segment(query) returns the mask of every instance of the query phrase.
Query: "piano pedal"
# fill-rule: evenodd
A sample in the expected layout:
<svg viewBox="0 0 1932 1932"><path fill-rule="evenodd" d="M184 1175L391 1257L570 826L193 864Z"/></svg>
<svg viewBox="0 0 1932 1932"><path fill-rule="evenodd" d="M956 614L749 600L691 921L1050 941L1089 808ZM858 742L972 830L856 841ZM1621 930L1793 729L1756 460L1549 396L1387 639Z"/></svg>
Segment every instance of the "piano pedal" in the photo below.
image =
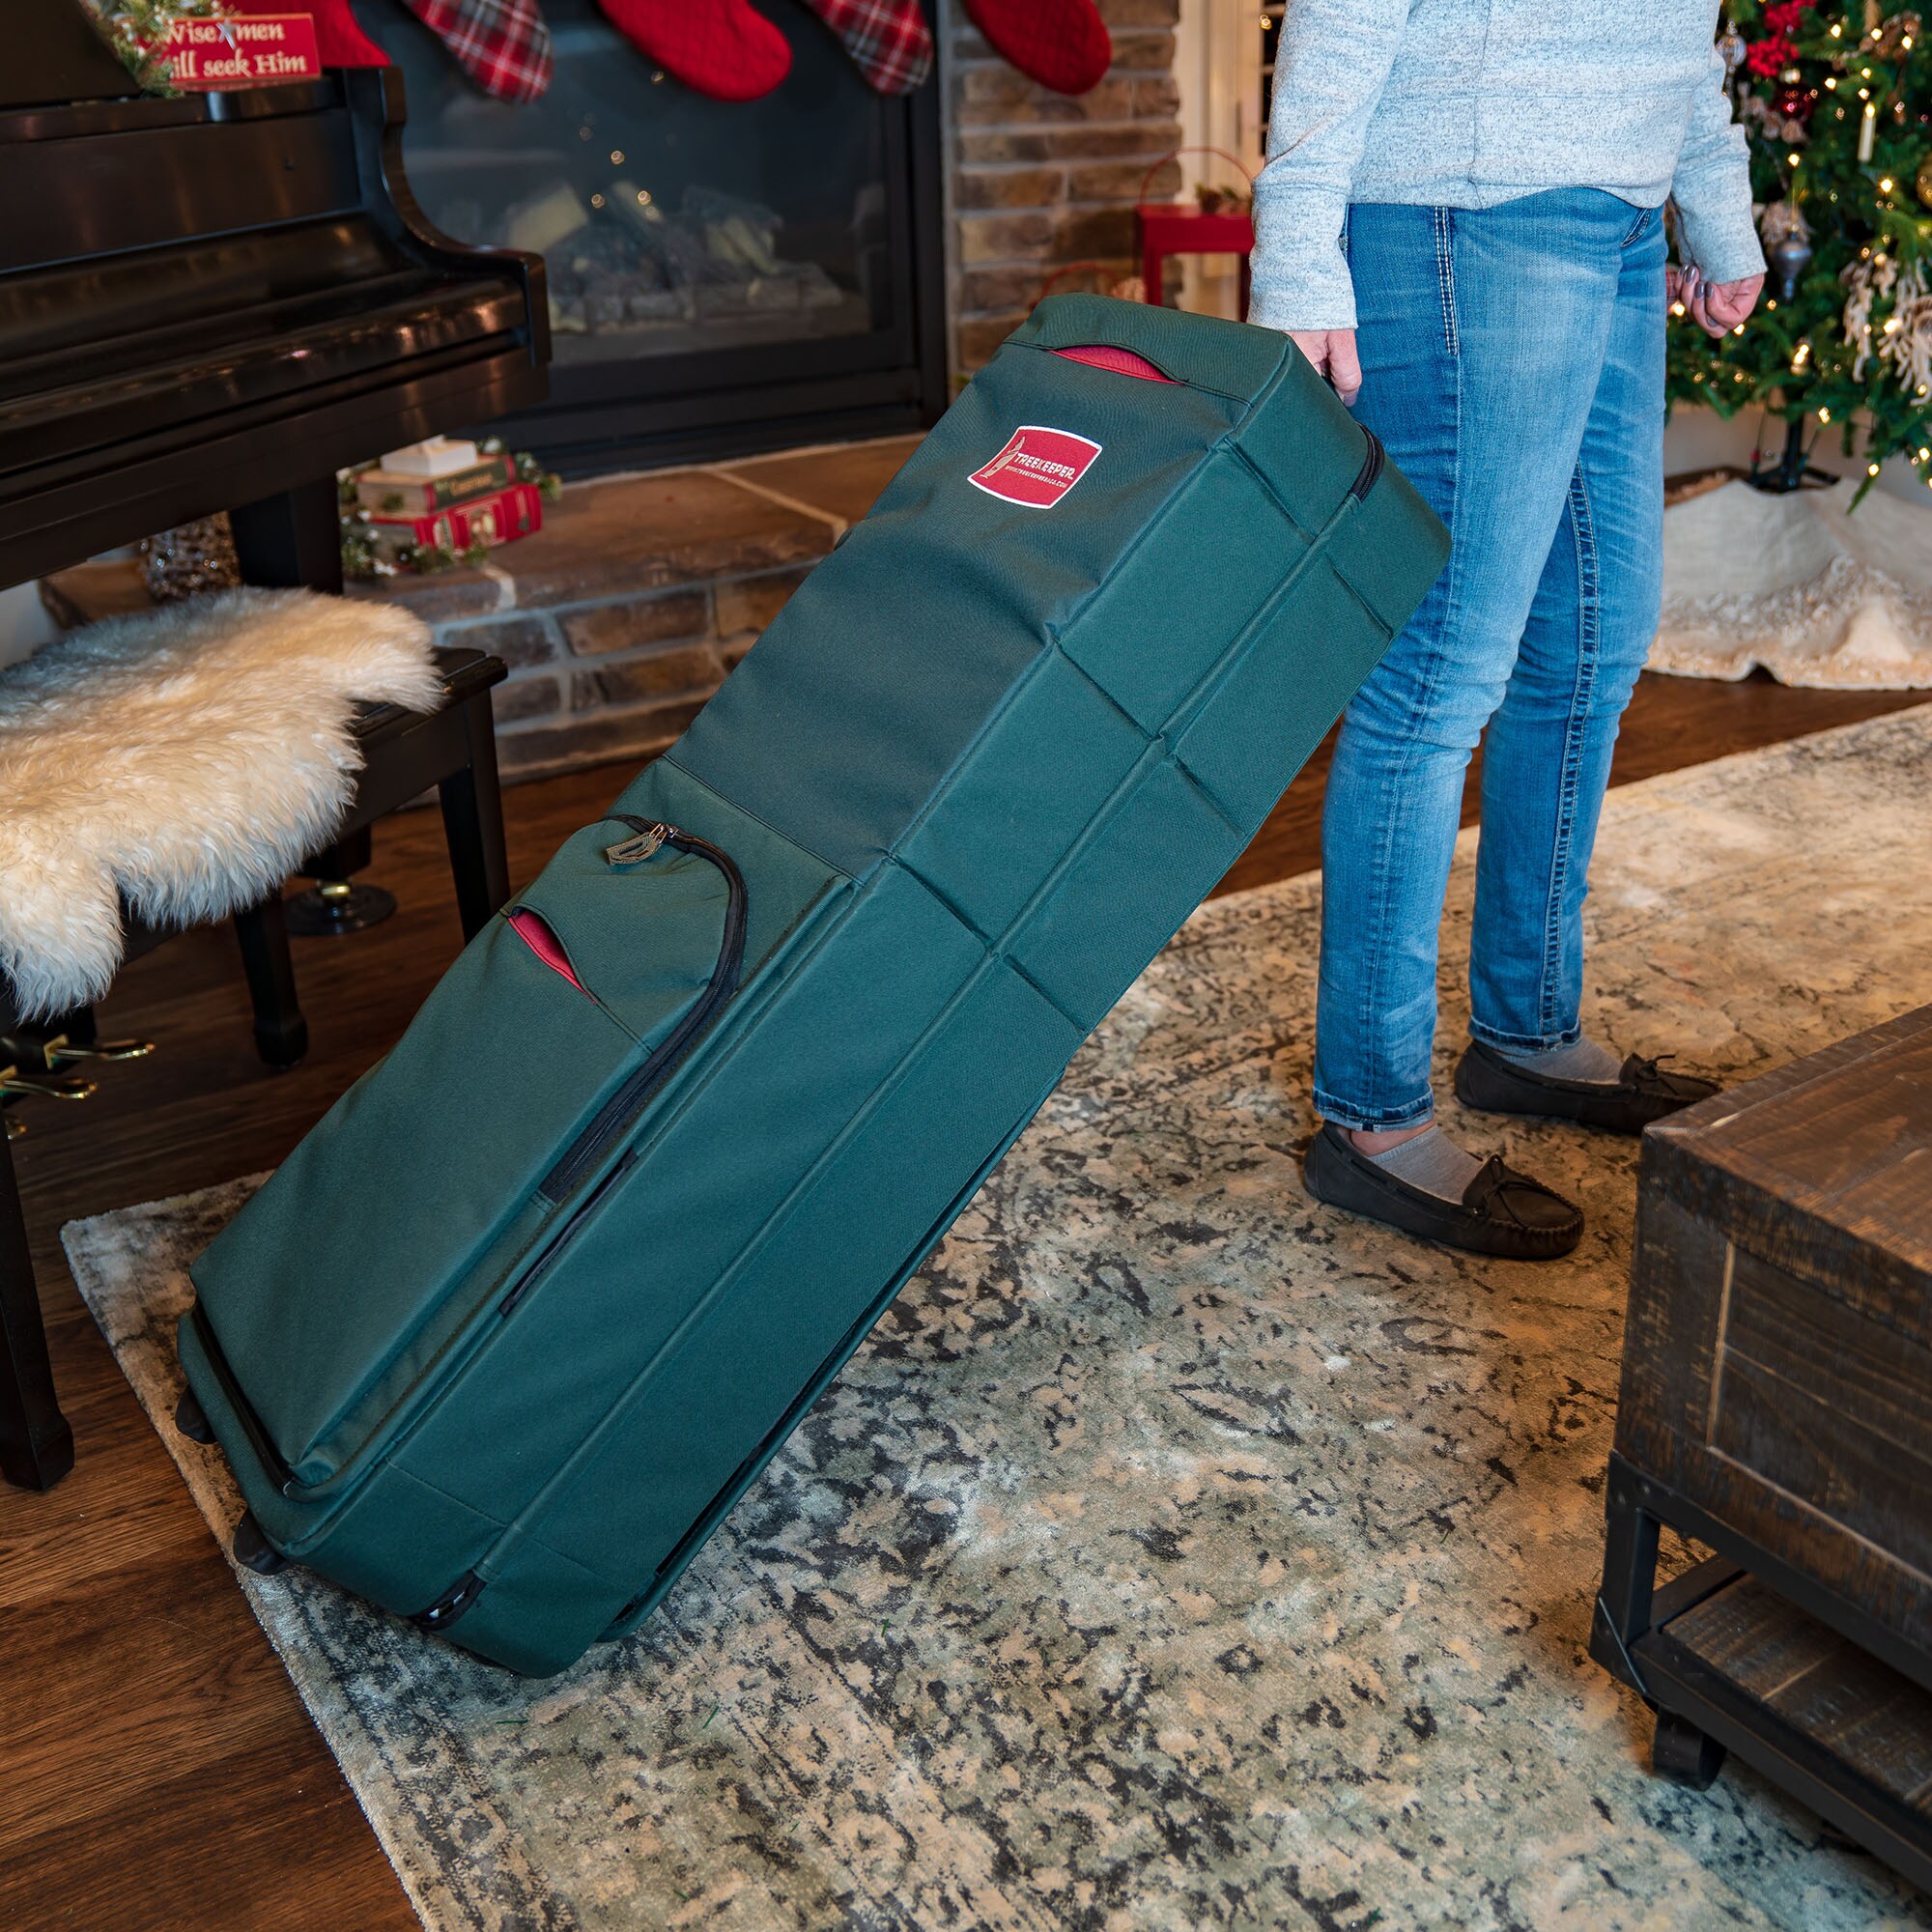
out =
<svg viewBox="0 0 1932 1932"><path fill-rule="evenodd" d="M300 937L343 935L362 931L389 918L397 909L395 895L377 886L355 883L352 875L368 867L374 860L371 829L365 826L315 854L298 869L315 882L311 889L285 900L284 911L288 933Z"/></svg>
<svg viewBox="0 0 1932 1932"><path fill-rule="evenodd" d="M109 1062L131 1061L149 1056L156 1050L153 1042L134 1038L74 1042L63 1037L56 1037L45 1043L44 1054L49 1066L57 1066L89 1059Z"/></svg>
<svg viewBox="0 0 1932 1932"><path fill-rule="evenodd" d="M0 1069L0 1098L11 1099L32 1096L73 1102L86 1100L98 1093L98 1083L79 1076L56 1077L30 1077L21 1075L15 1066L10 1065Z"/></svg>
<svg viewBox="0 0 1932 1932"><path fill-rule="evenodd" d="M284 910L288 932L298 937L344 935L364 930L390 917L398 907L393 895L379 887L341 879L319 881L315 887L285 901Z"/></svg>

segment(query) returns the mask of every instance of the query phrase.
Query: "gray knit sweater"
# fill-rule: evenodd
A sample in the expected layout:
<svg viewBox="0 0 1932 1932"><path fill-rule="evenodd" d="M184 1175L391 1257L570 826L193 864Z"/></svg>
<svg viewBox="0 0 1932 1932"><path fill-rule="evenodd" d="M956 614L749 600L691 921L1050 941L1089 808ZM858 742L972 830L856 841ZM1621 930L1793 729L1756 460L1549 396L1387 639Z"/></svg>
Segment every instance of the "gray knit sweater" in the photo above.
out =
<svg viewBox="0 0 1932 1932"><path fill-rule="evenodd" d="M1644 209L1676 198L1682 248L1712 282L1738 280L1764 268L1752 216L1744 129L1734 125L1713 43L1719 0L1290 0L1278 51L1267 162L1256 183L1252 321L1283 329L1353 328L1354 295L1338 237L1350 201L1480 208L1559 186L1595 186Z"/></svg>

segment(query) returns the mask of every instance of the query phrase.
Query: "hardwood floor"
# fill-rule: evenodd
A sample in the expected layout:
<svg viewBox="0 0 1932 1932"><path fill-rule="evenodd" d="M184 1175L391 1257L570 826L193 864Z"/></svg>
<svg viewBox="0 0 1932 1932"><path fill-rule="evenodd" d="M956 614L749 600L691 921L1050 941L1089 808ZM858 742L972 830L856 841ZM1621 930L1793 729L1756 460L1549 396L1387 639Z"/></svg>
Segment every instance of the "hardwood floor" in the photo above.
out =
<svg viewBox="0 0 1932 1932"><path fill-rule="evenodd" d="M389 923L349 940L298 942L297 967L315 1048L300 1068L273 1075L254 1060L235 942L225 928L189 934L130 966L101 1011L104 1030L156 1038L154 1059L103 1069L101 1094L84 1108L23 1111L30 1136L15 1146L59 1382L80 1451L75 1472L45 1497L0 1488L0 1926L12 1932L393 1932L416 1923L397 1882L71 1285L57 1241L65 1220L273 1165L347 1083L393 1038L460 944L435 813L412 811L380 826L372 878L398 893L403 908ZM1627 721L1615 773L1620 782L1921 701L1925 696L1827 694L1646 678ZM629 771L606 768L525 786L508 797L512 879L527 881L565 833L601 811ZM1316 865L1323 750L1222 887L1244 889Z"/></svg>

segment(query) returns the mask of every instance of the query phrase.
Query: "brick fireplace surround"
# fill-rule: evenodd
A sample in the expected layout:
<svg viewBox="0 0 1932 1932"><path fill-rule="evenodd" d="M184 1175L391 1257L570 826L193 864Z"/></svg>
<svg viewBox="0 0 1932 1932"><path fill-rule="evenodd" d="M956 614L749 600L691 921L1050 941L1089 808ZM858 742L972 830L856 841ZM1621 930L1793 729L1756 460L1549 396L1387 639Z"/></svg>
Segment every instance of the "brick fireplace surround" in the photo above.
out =
<svg viewBox="0 0 1932 1932"><path fill-rule="evenodd" d="M440 643L483 648L507 662L511 676L495 692L502 770L511 779L658 753L679 734L807 574L918 445L917 435L573 484L547 509L544 531L495 552L485 565L352 587L352 595L397 599L431 622ZM1107 275L1074 284L1094 287L1131 266L1131 205L1149 169L1180 143L1173 55L1179 0L1097 0L1115 40L1115 65L1092 93L1069 100L1034 85L996 57L950 0L940 0L948 176L950 338L955 374L970 375L1024 317L1057 267L1099 260ZM57 617L71 623L144 600L133 564L89 563L46 582L43 594ZM1155 196L1176 192L1179 174L1172 165L1154 176Z"/></svg>

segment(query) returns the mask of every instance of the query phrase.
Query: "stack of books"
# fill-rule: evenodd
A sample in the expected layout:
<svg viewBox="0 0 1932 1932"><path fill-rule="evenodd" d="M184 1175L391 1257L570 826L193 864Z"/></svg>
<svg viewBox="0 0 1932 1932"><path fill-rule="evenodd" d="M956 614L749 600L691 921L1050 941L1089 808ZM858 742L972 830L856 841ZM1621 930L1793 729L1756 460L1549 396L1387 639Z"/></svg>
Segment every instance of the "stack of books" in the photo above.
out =
<svg viewBox="0 0 1932 1932"><path fill-rule="evenodd" d="M362 512L384 548L443 549L460 554L479 544L488 547L511 541L542 528L540 486L519 480L514 460L507 451L482 452L471 442L437 438L384 456L375 467L356 473L355 490Z"/></svg>

